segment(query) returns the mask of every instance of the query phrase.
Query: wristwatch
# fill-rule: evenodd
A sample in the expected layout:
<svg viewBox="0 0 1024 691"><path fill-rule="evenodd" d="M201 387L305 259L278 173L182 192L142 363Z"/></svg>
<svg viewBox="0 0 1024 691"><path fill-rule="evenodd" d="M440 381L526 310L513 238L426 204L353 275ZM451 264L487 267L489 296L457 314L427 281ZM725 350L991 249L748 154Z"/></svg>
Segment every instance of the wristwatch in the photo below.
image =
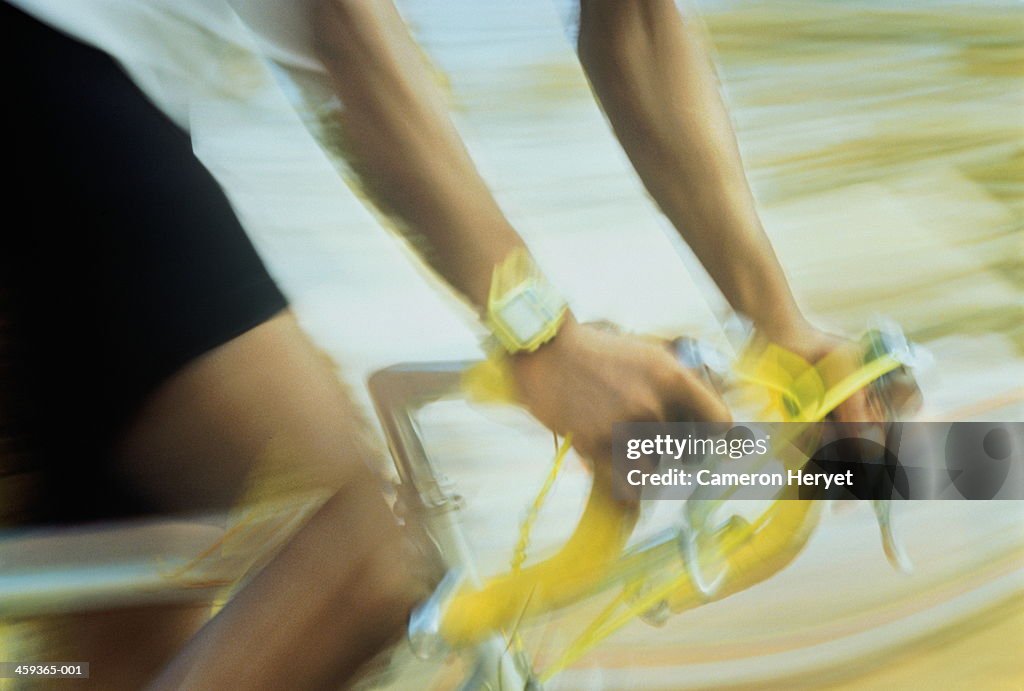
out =
<svg viewBox="0 0 1024 691"><path fill-rule="evenodd" d="M525 249L516 249L494 269L492 277L484 323L500 345L507 353L532 352L555 337L566 316L568 309L567 303L543 275Z"/></svg>

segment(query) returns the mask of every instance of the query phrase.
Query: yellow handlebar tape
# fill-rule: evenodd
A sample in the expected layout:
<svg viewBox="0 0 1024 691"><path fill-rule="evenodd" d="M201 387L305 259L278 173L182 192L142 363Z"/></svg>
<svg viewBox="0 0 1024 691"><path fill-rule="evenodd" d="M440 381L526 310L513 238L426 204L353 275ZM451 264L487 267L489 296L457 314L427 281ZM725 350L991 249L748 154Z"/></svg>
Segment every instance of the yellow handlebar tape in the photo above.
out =
<svg viewBox="0 0 1024 691"><path fill-rule="evenodd" d="M611 473L597 472L588 499L574 533L556 555L523 569L517 563L510 572L493 578L478 588L466 587L454 597L441 622L440 633L454 647L476 644L498 630L510 633L519 621L569 605L593 593L622 551L635 525L639 507L613 499ZM809 423L821 420L846 399L901 364L889 356L880 356L827 386L839 369L839 356L829 356L814 365L777 346L771 345L741 358L735 370L739 386L770 395L769 419ZM820 518L820 503L813 501L786 501L792 498L786 489L753 524L732 520L700 541L698 558L720 564L723 578L711 599L720 599L756 584L787 566L803 548ZM665 601L674 613L696 606L708 600L685 571L647 591L640 598L621 598L614 604L627 605L622 613L610 607L545 672L542 681L572 663L592 647L636 616ZM515 402L515 388L503 357L494 357L468 370L462 382L468 397L476 401ZM555 459L558 464L571 443L567 439ZM534 505L539 508L545 489Z"/></svg>

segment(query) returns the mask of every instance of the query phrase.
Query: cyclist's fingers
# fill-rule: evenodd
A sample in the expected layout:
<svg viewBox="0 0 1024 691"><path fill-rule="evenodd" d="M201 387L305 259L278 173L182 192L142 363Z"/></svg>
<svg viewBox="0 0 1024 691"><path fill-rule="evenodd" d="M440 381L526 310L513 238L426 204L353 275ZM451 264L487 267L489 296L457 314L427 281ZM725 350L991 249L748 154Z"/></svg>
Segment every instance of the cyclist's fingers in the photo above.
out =
<svg viewBox="0 0 1024 691"><path fill-rule="evenodd" d="M677 365L676 370L669 381L668 397L666 401L666 420L685 420L715 422L732 422L732 416L728 407L717 392L693 372Z"/></svg>
<svg viewBox="0 0 1024 691"><path fill-rule="evenodd" d="M842 423L838 431L839 435L844 441L842 447L849 460L854 460L860 463L879 463L878 449L886 447L886 435L884 415L872 404L870 398L865 391L859 391L837 408L830 417L837 423Z"/></svg>
<svg viewBox="0 0 1024 691"><path fill-rule="evenodd" d="M573 447L582 462L585 469L592 472L595 464L595 459L599 459L602 455L598 449L589 439L578 437L573 441Z"/></svg>
<svg viewBox="0 0 1024 691"><path fill-rule="evenodd" d="M882 418L875 407L871 405L869 396L865 390L861 390L851 396L835 409L832 416L836 422L847 423L873 423L882 422Z"/></svg>

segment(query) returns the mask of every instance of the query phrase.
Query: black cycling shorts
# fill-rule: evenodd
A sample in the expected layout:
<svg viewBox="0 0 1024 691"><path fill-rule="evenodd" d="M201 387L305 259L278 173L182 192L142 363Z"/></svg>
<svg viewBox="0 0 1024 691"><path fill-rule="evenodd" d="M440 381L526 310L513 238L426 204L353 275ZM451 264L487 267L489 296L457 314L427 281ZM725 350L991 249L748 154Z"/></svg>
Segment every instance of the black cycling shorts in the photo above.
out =
<svg viewBox="0 0 1024 691"><path fill-rule="evenodd" d="M4 3L0 3L4 83L4 217L0 225L0 393L4 400L0 422L0 456L7 454L6 476L43 472L45 489L34 504L37 520L75 521L143 513L146 509L108 468L107 451L117 433L154 389L189 361L260 324L286 307L286 301L265 269L219 185L193 154L189 136L154 106L109 56L59 33Z"/></svg>

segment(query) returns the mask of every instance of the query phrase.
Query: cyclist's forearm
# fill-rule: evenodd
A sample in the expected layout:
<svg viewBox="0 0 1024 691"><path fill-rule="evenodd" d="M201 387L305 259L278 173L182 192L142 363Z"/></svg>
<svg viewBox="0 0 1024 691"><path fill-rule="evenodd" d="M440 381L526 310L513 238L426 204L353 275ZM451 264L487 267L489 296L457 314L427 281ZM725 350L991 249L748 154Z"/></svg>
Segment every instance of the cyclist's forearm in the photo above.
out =
<svg viewBox="0 0 1024 691"><path fill-rule="evenodd" d="M485 304L493 266L523 243L504 216L476 170L449 117L442 95L402 20L389 0L324 0L317 19L318 48L343 106L339 121L346 157L370 200L395 223L425 260L451 285L480 308Z"/></svg>
<svg viewBox="0 0 1024 691"><path fill-rule="evenodd" d="M648 190L704 264L733 307L769 331L802 321L779 263L760 223L743 169L728 114L720 96L714 71L698 30L684 22L672 0L621 3L616 0L582 0L579 56L595 91L617 135Z"/></svg>

